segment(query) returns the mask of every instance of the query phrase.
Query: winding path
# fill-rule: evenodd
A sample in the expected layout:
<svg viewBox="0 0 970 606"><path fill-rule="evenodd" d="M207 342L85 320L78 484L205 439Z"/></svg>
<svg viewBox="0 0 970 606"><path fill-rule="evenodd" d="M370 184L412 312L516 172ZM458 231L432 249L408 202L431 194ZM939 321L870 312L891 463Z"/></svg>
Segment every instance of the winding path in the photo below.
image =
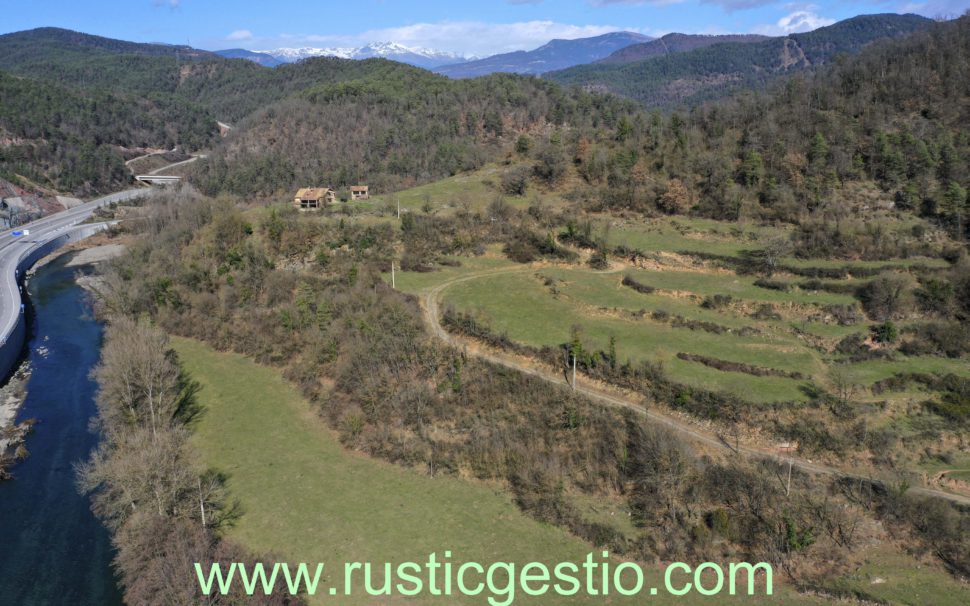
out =
<svg viewBox="0 0 970 606"><path fill-rule="evenodd" d="M791 463L793 467L808 473L870 481L878 480L801 458L784 456L760 447L743 444L733 447L716 433L700 428L674 416L645 406L617 389L608 389L594 384L578 375L576 382L576 390L601 404L614 408L630 410L706 446L737 452L750 457L771 459L783 464ZM470 341L451 334L441 325L440 298L447 289L457 284L495 275L535 271L535 267L512 267L475 272L451 279L428 289L423 296L423 310L425 318L435 337L449 345L463 350ZM563 375L551 369L542 367L534 360L486 348L476 341L476 348L468 354L492 363L504 366L560 386L569 386ZM970 496L951 493L928 487L911 487L908 492L935 497L970 506Z"/></svg>

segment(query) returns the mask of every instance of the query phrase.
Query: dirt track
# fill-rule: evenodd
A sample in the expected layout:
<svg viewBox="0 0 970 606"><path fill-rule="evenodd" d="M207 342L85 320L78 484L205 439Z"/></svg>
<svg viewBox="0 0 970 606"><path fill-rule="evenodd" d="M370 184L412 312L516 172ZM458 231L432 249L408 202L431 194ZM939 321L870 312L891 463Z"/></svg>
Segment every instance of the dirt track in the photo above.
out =
<svg viewBox="0 0 970 606"><path fill-rule="evenodd" d="M735 447L730 445L720 436L660 411L648 408L617 390L594 385L578 375L576 386L577 391L606 406L628 409L706 446L737 452L747 456L773 459L784 464L792 463L793 467L812 474L852 478L868 481L872 479L830 466L819 464L803 458L783 456L759 446L741 443ZM445 290L456 284L498 274L536 271L534 267L527 266L489 270L472 273L446 281L429 289L422 297L425 320L436 337L449 345L461 349L468 349L469 355L525 373L557 385L569 386L564 377L554 370L542 367L533 361L501 351L491 350L479 345L471 349L467 348L469 341L448 333L440 324L440 299ZM910 487L910 492L944 499L964 505L970 505L970 496L959 495L928 487Z"/></svg>

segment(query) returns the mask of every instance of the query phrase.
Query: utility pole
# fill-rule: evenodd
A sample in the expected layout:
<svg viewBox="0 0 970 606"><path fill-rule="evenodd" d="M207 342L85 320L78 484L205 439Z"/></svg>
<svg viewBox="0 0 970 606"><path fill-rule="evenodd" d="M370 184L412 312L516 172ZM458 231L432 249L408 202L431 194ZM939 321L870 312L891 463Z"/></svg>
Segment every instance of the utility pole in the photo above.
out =
<svg viewBox="0 0 970 606"><path fill-rule="evenodd" d="M201 477L197 478L198 485L200 506L202 527L206 528L207 524L206 523L205 509L202 490L201 481Z"/></svg>
<svg viewBox="0 0 970 606"><path fill-rule="evenodd" d="M392 259L391 264L391 273L392 285L392 289L396 289L395 272L394 262Z"/></svg>
<svg viewBox="0 0 970 606"><path fill-rule="evenodd" d="M400 200L399 197L395 197L397 208L397 219L400 220L401 214L400 204Z"/></svg>
<svg viewBox="0 0 970 606"><path fill-rule="evenodd" d="M793 458L790 457L789 462L787 479L786 488L786 496L790 496L791 479L793 462Z"/></svg>
<svg viewBox="0 0 970 606"><path fill-rule="evenodd" d="M575 390L576 388L576 365L577 367L576 356L573 352L572 369L572 389Z"/></svg>

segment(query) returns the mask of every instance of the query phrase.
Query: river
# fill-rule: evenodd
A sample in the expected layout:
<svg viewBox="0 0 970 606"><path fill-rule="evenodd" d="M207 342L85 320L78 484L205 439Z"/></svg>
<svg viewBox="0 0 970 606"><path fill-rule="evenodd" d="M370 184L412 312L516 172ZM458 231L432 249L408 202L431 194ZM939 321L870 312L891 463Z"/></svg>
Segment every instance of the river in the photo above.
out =
<svg viewBox="0 0 970 606"><path fill-rule="evenodd" d="M0 483L0 606L117 606L123 604L110 564L113 554L107 531L91 512L88 498L79 494L75 488L73 464L86 458L97 443L98 437L88 429L90 420L95 414L96 385L88 376L98 359L103 328L93 319L84 292L73 279L77 269L64 266L71 255L65 255L39 269L28 285L34 316L29 344L29 359L33 370L27 386L27 396L17 420L33 418L39 421L25 443L31 456L11 469L16 479Z"/></svg>

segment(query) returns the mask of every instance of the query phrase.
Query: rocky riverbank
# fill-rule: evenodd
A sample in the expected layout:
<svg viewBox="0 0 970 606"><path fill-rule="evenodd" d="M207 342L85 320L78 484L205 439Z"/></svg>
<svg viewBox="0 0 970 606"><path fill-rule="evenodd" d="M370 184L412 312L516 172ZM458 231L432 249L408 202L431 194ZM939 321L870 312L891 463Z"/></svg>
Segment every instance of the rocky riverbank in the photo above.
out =
<svg viewBox="0 0 970 606"><path fill-rule="evenodd" d="M24 361L0 390L0 481L10 479L9 468L16 462L26 457L28 453L23 442L35 423L29 419L16 424L18 413L26 397L26 387L31 371L29 362ZM102 244L98 245L97 241L90 241L94 246L79 247L58 252L37 264L36 268L65 255L71 256L64 267L80 267L97 264L123 254L126 246L116 243ZM93 276L78 276L78 284L90 291L92 285L87 282L98 279ZM45 346L41 345L37 350L38 355L45 355Z"/></svg>
<svg viewBox="0 0 970 606"><path fill-rule="evenodd" d="M23 443L33 424L32 420L16 423L17 414L26 396L26 387L30 374L30 363L24 362L0 390L0 481L10 479L8 469L13 463L27 456Z"/></svg>

